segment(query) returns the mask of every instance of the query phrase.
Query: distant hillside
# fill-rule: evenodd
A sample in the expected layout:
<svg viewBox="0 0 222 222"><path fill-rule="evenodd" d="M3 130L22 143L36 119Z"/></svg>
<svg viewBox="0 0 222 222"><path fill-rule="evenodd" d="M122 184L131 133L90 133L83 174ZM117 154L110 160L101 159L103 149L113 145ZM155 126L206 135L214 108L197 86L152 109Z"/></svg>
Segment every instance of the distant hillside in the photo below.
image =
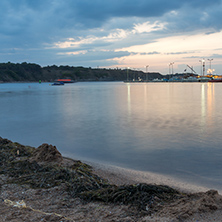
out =
<svg viewBox="0 0 222 222"><path fill-rule="evenodd" d="M36 64L30 64L23 62L25 63L20 64L16 64L8 62L9 63L0 63L0 81L4 82L21 81L36 81L44 77L42 75L42 67Z"/></svg>
<svg viewBox="0 0 222 222"><path fill-rule="evenodd" d="M25 62L20 64L19 63L15 64L16 63L7 62L9 63L0 63L0 82L31 81L37 81L41 80L42 81L51 82L59 78L70 78L76 81L122 81L126 80L127 76L127 71L120 69L96 69L80 67L64 66L58 66L54 65L52 66L42 67L38 64L28 63ZM160 73L149 73L147 74L141 71L128 70L128 75L129 79L138 79L139 77L143 79L147 79L151 80L157 78L164 78Z"/></svg>

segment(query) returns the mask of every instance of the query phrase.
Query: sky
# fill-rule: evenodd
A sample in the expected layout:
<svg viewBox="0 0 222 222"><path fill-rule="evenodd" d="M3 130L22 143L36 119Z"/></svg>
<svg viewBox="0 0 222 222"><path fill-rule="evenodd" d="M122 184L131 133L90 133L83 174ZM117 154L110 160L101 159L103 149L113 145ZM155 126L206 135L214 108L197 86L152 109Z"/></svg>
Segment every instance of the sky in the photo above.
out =
<svg viewBox="0 0 222 222"><path fill-rule="evenodd" d="M57 65L81 66L95 68L127 68L150 72L160 72L161 74L190 72L188 65L194 69L196 73L203 74L203 63L207 71L210 67L214 74L222 74L222 0L150 0L0 0L0 63L5 62L21 63L25 62L38 64L42 66Z"/></svg>

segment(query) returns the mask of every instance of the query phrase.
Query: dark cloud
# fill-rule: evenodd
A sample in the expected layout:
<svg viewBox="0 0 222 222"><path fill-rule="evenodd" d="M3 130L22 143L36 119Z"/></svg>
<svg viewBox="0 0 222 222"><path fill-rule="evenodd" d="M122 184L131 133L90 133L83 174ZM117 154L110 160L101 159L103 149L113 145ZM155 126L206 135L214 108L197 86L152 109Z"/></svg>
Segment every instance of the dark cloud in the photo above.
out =
<svg viewBox="0 0 222 222"><path fill-rule="evenodd" d="M78 30L79 29L92 28L99 27L112 17L143 17L148 18L155 17L159 17L168 12L174 10L178 10L184 6L194 8L205 8L207 9L210 4L211 7L216 4L220 4L219 0L212 1L188 0L183 1L173 0L169 1L161 0L140 0L136 1L132 0L93 0L74 0L76 1L68 0L64 1L60 0L23 0L19 1L15 0L3 0L0 2L1 26L0 24L1 29L6 35L26 33L30 30L33 34L34 31L39 32L44 36L57 33L60 29L66 32L72 29ZM187 18L194 17L187 10L186 14ZM62 33L59 34L61 37Z"/></svg>
<svg viewBox="0 0 222 222"><path fill-rule="evenodd" d="M188 52L185 51L183 52L170 52L165 54L168 55L179 55L188 54L192 54L196 52L194 51L186 51Z"/></svg>
<svg viewBox="0 0 222 222"><path fill-rule="evenodd" d="M70 1L63 1L69 8L69 16L71 11L77 14L72 14L71 18L79 17L79 21L86 22L92 21L96 21L100 23L112 17L132 17L130 16L139 17L147 17L145 18L153 17L157 17L161 16L165 13L173 10L177 10L184 6L184 5L193 8L199 8L203 9L213 5L218 5L222 2L219 0L212 1L200 0L186 0L182 1L174 0L167 1L163 0L137 0L139 1L131 0L93 0L95 1L89 0L84 1L80 0Z"/></svg>
<svg viewBox="0 0 222 222"><path fill-rule="evenodd" d="M170 13L165 17L164 18L168 23L168 30L171 30L173 33L178 32L184 32L196 30L206 29L211 28L210 34L211 33L216 32L222 29L222 23L220 22L222 18L221 9L222 11L222 5L221 1L208 2L208 1L192 1L190 2L185 4L181 6L180 10L176 11L174 12L176 13Z"/></svg>
<svg viewBox="0 0 222 222"><path fill-rule="evenodd" d="M73 3L74 7L78 8L78 14L77 14L80 18L84 16L83 20L96 20L103 21L108 19L111 17L128 17L132 16L139 17L146 17L159 16L170 10L178 8L181 4L176 1L171 1L166 3L165 1L161 0L149 1L145 0L135 1L126 0L118 1L120 0L104 1L84 1L78 0Z"/></svg>
<svg viewBox="0 0 222 222"><path fill-rule="evenodd" d="M153 55L162 54L160 52L154 51L152 52L144 53L140 53L140 55Z"/></svg>
<svg viewBox="0 0 222 222"><path fill-rule="evenodd" d="M168 0L170 1L161 0L93 0L0 0L0 59L4 61L7 60L24 60L32 62L50 62L49 58L52 60L63 63L71 61L75 56L77 62L82 62L78 60L84 57L86 63L96 58L101 61L117 57L126 56L127 52L115 53L111 50L106 53L98 49L105 48L109 50L114 47L118 48L152 42L155 40L155 37L174 35L176 33L211 27L215 31L222 29L221 18L221 0L208 1L204 0ZM165 29L157 31L155 36L151 36L149 33L131 34L123 40L111 41L107 41L101 37L108 36L110 31L117 29L123 29L132 30L135 24L150 21L154 22L157 20L167 24ZM81 39L91 35L98 37L98 40L78 46L75 50L87 50L87 54L77 56L73 55L65 56L65 54L59 56L58 52L65 52L65 49L52 49L48 46L51 46L56 42L64 41L69 38ZM159 52L150 52L150 54L156 54Z"/></svg>

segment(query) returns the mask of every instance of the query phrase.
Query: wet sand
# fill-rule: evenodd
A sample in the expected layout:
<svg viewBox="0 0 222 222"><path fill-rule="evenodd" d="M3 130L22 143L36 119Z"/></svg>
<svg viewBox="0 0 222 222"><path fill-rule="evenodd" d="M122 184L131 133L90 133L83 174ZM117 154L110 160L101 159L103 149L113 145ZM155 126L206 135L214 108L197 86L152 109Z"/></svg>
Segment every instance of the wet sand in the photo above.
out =
<svg viewBox="0 0 222 222"><path fill-rule="evenodd" d="M166 185L179 190L183 192L189 193L200 192L205 192L209 190L210 188L208 187L200 186L181 181L172 177L167 176L150 172L148 172L132 170L111 165L92 162L85 162L90 165L94 168L96 174L106 179L111 183L118 185L130 184L135 183L150 183L158 185Z"/></svg>

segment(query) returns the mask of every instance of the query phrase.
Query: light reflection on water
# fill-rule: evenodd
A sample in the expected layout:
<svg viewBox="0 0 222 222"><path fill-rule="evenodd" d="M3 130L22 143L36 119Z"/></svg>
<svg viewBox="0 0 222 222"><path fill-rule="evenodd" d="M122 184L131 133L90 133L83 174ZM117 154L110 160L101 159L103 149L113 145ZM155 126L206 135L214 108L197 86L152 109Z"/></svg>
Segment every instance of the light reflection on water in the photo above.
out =
<svg viewBox="0 0 222 222"><path fill-rule="evenodd" d="M107 163L138 170L155 172L182 178L187 181L210 185L216 188L221 187L222 157L221 140L220 136L222 123L221 112L222 105L221 101L222 85L218 83L214 84L210 83L140 83L126 84L119 82L106 83L96 82L94 83L78 83L62 86L51 86L47 83L41 84L32 83L16 84L0 84L0 102L1 106L0 113L1 120L0 131L0 136L25 144L31 145L36 147L45 142L55 145L64 154L74 157Z"/></svg>

